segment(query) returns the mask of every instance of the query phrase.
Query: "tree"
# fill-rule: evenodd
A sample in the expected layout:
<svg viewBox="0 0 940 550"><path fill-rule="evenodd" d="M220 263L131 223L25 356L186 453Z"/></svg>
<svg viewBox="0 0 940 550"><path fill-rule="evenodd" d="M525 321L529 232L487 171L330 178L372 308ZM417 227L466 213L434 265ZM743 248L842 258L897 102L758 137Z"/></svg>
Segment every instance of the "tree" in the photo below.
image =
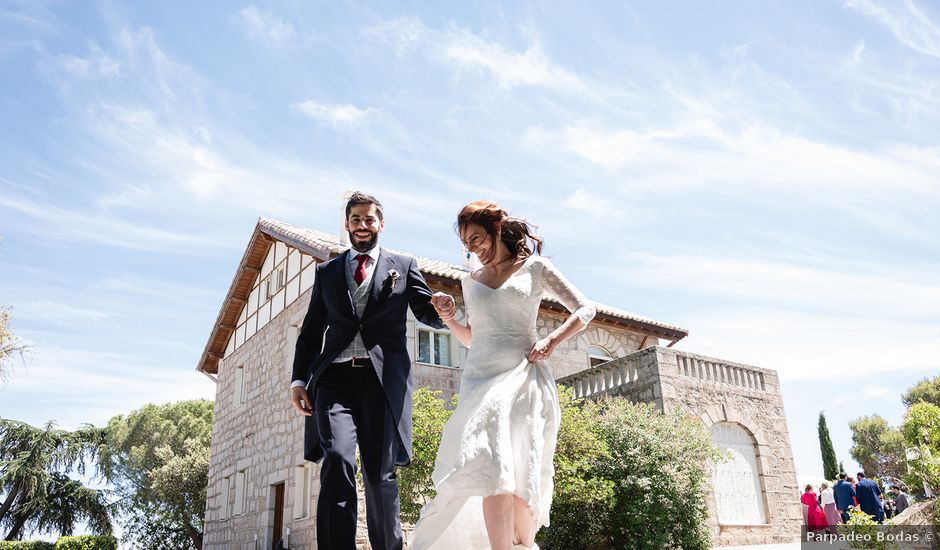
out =
<svg viewBox="0 0 940 550"><path fill-rule="evenodd" d="M925 378L921 381L907 390L902 397L903 404L909 408L915 404L922 401L940 407L940 375L931 379Z"/></svg>
<svg viewBox="0 0 940 550"><path fill-rule="evenodd" d="M821 410L819 414L818 425L818 434L823 464L824 477L828 480L834 480L838 478L839 471L837 471L837 460L824 414Z"/></svg>
<svg viewBox="0 0 940 550"><path fill-rule="evenodd" d="M109 420L107 445L102 449L98 467L122 499L117 503L124 513L125 539L137 548L148 549L202 548L213 412L213 402L205 400L192 400L163 405L148 405L125 416L119 415Z"/></svg>
<svg viewBox="0 0 940 550"><path fill-rule="evenodd" d="M935 489L940 488L940 407L928 402L919 402L912 405L905 415L903 431L905 441L916 453L916 457L910 461L911 468L917 481L923 481Z"/></svg>
<svg viewBox="0 0 940 550"><path fill-rule="evenodd" d="M869 477L887 480L903 479L907 470L905 449L902 436L899 430L888 425L887 420L875 414L857 419L849 424L852 434L853 446L850 451L853 458L858 462Z"/></svg>
<svg viewBox="0 0 940 550"><path fill-rule="evenodd" d="M29 350L29 346L18 339L12 331L10 314L8 310L4 308L0 308L0 382L6 381L10 359L16 355L20 355Z"/></svg>
<svg viewBox="0 0 940 550"><path fill-rule="evenodd" d="M7 530L5 540L16 540L25 533L55 531L62 535L70 535L78 523L85 522L94 533L111 534L110 513L105 491L92 489L68 477L69 472L85 473L85 461L94 459L99 448L106 438L105 430L86 425L73 432L56 429L51 421L42 429L14 420L0 419L0 496L0 526Z"/></svg>

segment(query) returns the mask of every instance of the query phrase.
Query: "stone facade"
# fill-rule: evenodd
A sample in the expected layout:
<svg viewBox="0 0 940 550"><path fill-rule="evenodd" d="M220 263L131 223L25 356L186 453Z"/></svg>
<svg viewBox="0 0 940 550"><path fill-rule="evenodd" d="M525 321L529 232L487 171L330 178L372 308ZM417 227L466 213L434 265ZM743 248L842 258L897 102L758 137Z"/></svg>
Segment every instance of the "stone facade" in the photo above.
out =
<svg viewBox="0 0 940 550"><path fill-rule="evenodd" d="M751 440L756 471L750 472L759 487L756 497L764 523L726 524L719 522L715 492L709 494L710 524L715 546L780 543L798 541L802 521L797 480L777 372L658 346L644 349L588 370L558 380L572 387L577 397L621 396L635 402L648 402L665 412L681 409L699 417L709 429L725 424L742 427Z"/></svg>

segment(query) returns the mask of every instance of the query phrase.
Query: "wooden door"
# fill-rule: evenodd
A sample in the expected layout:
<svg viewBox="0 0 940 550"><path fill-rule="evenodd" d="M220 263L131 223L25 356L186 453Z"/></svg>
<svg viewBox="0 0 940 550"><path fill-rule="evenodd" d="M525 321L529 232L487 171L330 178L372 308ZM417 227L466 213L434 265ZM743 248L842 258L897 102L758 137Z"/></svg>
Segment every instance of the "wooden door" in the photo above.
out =
<svg viewBox="0 0 940 550"><path fill-rule="evenodd" d="M274 492L274 519L273 530L271 540L272 550L277 546L278 542L282 540L284 529L285 488L285 483L280 483L273 486Z"/></svg>

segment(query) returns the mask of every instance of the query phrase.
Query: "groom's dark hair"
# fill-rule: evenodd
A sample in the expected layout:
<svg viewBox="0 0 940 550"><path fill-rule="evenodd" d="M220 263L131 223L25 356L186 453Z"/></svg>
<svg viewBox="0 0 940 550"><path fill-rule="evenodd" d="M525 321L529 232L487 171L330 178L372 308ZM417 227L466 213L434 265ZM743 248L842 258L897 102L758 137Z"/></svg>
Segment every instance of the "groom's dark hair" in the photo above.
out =
<svg viewBox="0 0 940 550"><path fill-rule="evenodd" d="M351 210L354 206L374 204L376 208L376 212L379 219L383 221L383 209L381 203L373 196L357 191L355 191L349 198L346 204L345 213L346 218L348 219Z"/></svg>

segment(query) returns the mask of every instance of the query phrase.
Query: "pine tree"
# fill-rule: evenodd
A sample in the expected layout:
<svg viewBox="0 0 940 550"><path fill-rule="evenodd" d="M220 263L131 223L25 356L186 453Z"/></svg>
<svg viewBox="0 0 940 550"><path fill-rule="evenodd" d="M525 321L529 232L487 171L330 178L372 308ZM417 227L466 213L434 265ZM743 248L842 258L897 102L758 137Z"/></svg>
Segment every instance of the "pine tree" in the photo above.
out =
<svg viewBox="0 0 940 550"><path fill-rule="evenodd" d="M56 429L52 421L41 429L22 422L0 418L0 525L6 533L5 540L19 540L24 534L57 532L62 535L69 535L83 524L92 532L109 535L112 530L107 491L90 488L67 476L73 471L84 475L86 460L93 461L107 434L103 429L84 426L72 432Z"/></svg>
<svg viewBox="0 0 940 550"><path fill-rule="evenodd" d="M818 433L822 456L824 477L828 480L834 480L838 478L839 471L837 468L837 460L823 411L819 412Z"/></svg>

